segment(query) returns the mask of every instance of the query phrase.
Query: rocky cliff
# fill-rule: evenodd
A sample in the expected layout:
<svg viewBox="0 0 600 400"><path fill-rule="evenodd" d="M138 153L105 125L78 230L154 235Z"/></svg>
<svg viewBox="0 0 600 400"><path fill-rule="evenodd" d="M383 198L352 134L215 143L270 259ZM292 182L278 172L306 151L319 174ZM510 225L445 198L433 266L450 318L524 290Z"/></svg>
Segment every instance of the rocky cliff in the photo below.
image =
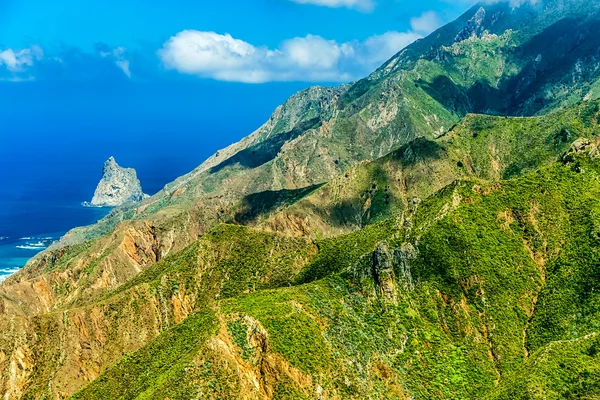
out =
<svg viewBox="0 0 600 400"><path fill-rule="evenodd" d="M217 152L195 170L168 185L145 204L118 210L95 226L71 232L58 246L82 242L110 232L124 219L156 219L180 214L184 210L196 210L200 234L222 220L222 216L248 196L266 192L291 193L328 182L361 162L377 159L419 137L430 139L443 135L469 113L523 116L543 115L562 106L575 104L583 99L592 100L600 97L600 61L597 50L600 46L600 2L546 0L514 7L508 1L475 6L458 19L401 51L371 75L355 83L334 88L316 87L299 92L283 104L261 128L239 142Z"/></svg>
<svg viewBox="0 0 600 400"><path fill-rule="evenodd" d="M292 97L255 133L215 155L147 201L115 208L101 223L71 233L0 286L0 393L7 398L65 398L81 390L74 399L139 398L157 399L220 398L334 398L465 399L597 398L600 394L599 296L600 198L598 146L600 130L600 80L599 3L580 0L542 0L517 7L507 2L479 5L454 22L404 50L367 78L341 88L310 88Z"/></svg>
<svg viewBox="0 0 600 400"><path fill-rule="evenodd" d="M148 196L143 193L140 182L134 169L130 168L124 168L118 165L112 156L105 163L103 169L103 176L95 191L92 202L83 204L95 207L116 207L128 203L133 203L140 202Z"/></svg>

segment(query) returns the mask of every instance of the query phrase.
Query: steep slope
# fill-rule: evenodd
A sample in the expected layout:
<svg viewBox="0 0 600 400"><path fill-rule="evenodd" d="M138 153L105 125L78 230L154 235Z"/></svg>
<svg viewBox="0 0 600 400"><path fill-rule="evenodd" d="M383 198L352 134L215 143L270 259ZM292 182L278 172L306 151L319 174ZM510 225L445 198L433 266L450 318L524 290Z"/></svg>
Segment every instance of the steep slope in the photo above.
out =
<svg viewBox="0 0 600 400"><path fill-rule="evenodd" d="M417 209L404 216L411 224L391 222L381 231L387 239L350 264L334 258L331 270L339 273L295 287L261 291L224 300L211 310L201 311L113 367L73 399L118 398L226 398L239 396L246 398L408 398L419 399L484 398L593 398L600 393L597 383L600 360L596 347L600 313L597 307L598 269L594 257L580 257L597 251L600 245L595 228L600 195L600 141L578 140L560 160L518 178L494 182L459 180L421 203ZM575 302L563 301L556 307L543 298L557 294L554 281L576 290ZM535 320L550 313L566 325L564 331L547 330ZM552 337L540 344L537 338L540 332L550 332ZM363 230L352 234L359 244ZM338 246L349 239L339 238Z"/></svg>
<svg viewBox="0 0 600 400"><path fill-rule="evenodd" d="M233 226L219 226L181 252L166 258L140 274L126 285L95 298L80 296L75 299L66 299L65 304L37 316L22 312L11 312L11 307L18 308L19 304L8 304L3 298L0 307L0 323L2 334L0 341L0 391L8 398L65 398L98 376L103 370L117 362L125 355L138 349L164 331L181 323L192 312L210 307L216 299L227 298L247 291L289 285L304 265L313 258L318 250L310 241L251 231L246 228ZM83 271L82 275L88 277L93 271Z"/></svg>
<svg viewBox="0 0 600 400"><path fill-rule="evenodd" d="M2 377L5 390L12 390L11 394L26 393L31 396L70 394L100 374L127 353L133 351L150 342L162 332L173 328L159 347L143 357L147 358L162 354L171 358L158 358L154 378L161 382L160 377L181 360L184 370L191 364L200 365L197 350L218 358L237 341L222 332L218 334L226 346L220 342L209 349L194 347L189 340L200 346L206 345L199 338L205 335L207 341L214 341L214 334L232 324L241 329L247 325L269 330L266 322L256 323L259 316L241 323L236 313L246 313L245 308L223 314L220 310L227 305L218 301L223 297L235 297L244 292L254 293L263 289L294 284L309 284L290 290L294 295L290 301L303 305L302 311L309 308L304 290L323 290L323 294L331 303L327 318L338 319L336 301L351 302L329 287L338 284L316 281L364 263L360 258L371 253L378 243L384 240L412 245L404 249L416 248L424 233L414 233L424 229L440 231L439 219L460 205L471 204L456 186L468 191L469 197L485 198L488 194L503 191L493 181L498 178L534 174L537 168L552 164L569 148L576 137L586 137L596 140L600 135L598 102L587 102L541 118L503 118L473 115L468 117L448 134L434 141L420 139L381 159L365 165L309 194L298 194L302 199L284 197L282 205L288 201L294 204L281 210L273 207L274 217L257 224L261 229L272 230L275 221L290 220L290 216L311 210L310 219L319 216L325 230L333 231L339 221L322 211L337 207L337 199L331 195L331 188L345 187L347 210L338 214L345 221L353 221L358 214L365 219L344 230L353 234L313 240L274 233L259 233L244 227L227 225L213 229L189 247L173 256L167 256L140 273L125 270L108 258L108 254L116 252L108 247L116 238L101 238L91 243L69 249L53 264L49 261L36 272L37 278L4 287L0 308L5 340L1 346L4 362ZM310 399L312 395L306 382L316 380L287 357L297 350L289 336L285 344L272 345L281 350L268 350L269 368L284 369L291 376L279 375L275 382L285 381L283 391L294 387ZM119 239L131 253L116 251L122 258L155 257L159 250L151 247L153 231L146 225L148 245L137 248L127 236ZM488 355L488 346L474 353L470 350L460 357L470 363L467 369L477 376L479 370L495 371L494 363L482 365L473 360L479 354ZM396 397L405 390L400 380L401 373L381 364L382 374L393 374L399 386L388 387L388 383L380 383L379 389L388 397ZM252 365L239 366L237 357L222 362L218 368L205 372L212 379L218 379L210 374L233 374L231 369L247 371ZM356 381L361 389L354 394L356 398L375 389L372 375L363 376L355 370L347 377ZM412 325L415 331L443 329L426 319L421 319ZM541 311L529 321L532 332L540 325L548 326ZM267 300L261 300L259 311L270 315L278 307ZM585 187L569 176L570 190L576 198ZM531 333L531 351L536 351L540 340L542 346L556 338L539 340L536 333ZM527 195L512 194L502 201L509 203L517 199L519 204L528 204ZM415 307L426 307L426 294L406 300ZM332 392L344 397L353 394L342 389L339 383L329 383ZM268 397L279 390L272 383L261 389L260 396ZM260 370L253 370L256 378L240 377L246 386L262 379ZM372 199L368 218L364 214L365 186ZM377 319L387 308L373 305L368 314ZM369 322L363 320L361 327L351 325L338 335L352 334L355 329L362 330ZM444 348L453 349L463 333L459 332L455 338L445 340ZM344 290L354 293L357 280L342 281ZM513 215L501 210L498 222L518 220ZM313 326L302 340L309 342L320 334ZM327 360L330 369L348 362L334 357ZM373 340L384 333L374 330L364 335L361 340ZM547 301L560 304L565 299L540 296L539 304ZM139 383L145 391L151 389L152 380L142 379ZM322 321L320 311L309 311L311 320ZM94 392L105 394L118 389L93 387ZM514 192L527 180L518 180L510 184ZM286 331L291 328L288 318L277 327ZM596 170L585 167L587 179L593 179ZM136 387L133 383L119 380L123 385L120 390ZM366 311L358 309L351 312L352 321ZM430 376L414 372L414 379L434 379ZM573 169L557 164L555 174ZM458 184L457 179L470 177L476 182ZM474 226L482 222L478 219L463 217ZM510 374L521 362L516 361L506 369ZM389 319L385 329L394 329L395 319ZM388 351L397 351L400 343L392 342ZM139 370L129 374L134 379L146 373ZM181 386L181 393L197 393L186 386ZM591 189L583 198L593 199L596 193ZM129 230L130 235L144 230L139 226ZM440 252L450 242L440 239ZM509 254L511 247L504 258L514 260L517 253ZM395 176L402 176L402 185L394 184ZM335 376L325 371L328 380L343 379ZM544 178L549 185L555 178L553 174ZM111 280L128 281L123 285L111 284ZM431 198L426 198L448 185L452 185ZM539 291L537 287L525 286L528 292ZM186 317L197 312L198 316L187 322ZM412 276L405 284L411 286L416 283ZM497 379L494 372L485 387ZM558 181L552 191L563 190ZM350 346L366 346L361 342L346 344ZM386 204L386 193L395 199ZM555 284L563 287L565 281L561 278ZM332 322L320 322L320 330ZM288 334L300 334L306 326ZM189 378L195 386L201 378ZM309 356L298 352L299 361ZM488 317L499 318L493 309ZM168 347L183 340L181 347ZM280 351L289 352L283 361ZM443 363L436 367L444 374ZM318 346L334 346L328 341ZM441 282L439 290L446 288L446 283ZM235 385L228 389L234 391L241 388ZM180 328L174 328L181 323L190 323ZM163 393L164 388L156 389L156 394ZM146 361L136 363L140 367L146 365ZM284 233L296 232L285 227ZM173 338L182 330L184 336ZM267 294L256 294L260 300ZM516 346L507 342L500 346ZM459 392L471 396L475 392ZM424 261L423 269L431 264ZM269 208L268 202L262 202L263 206ZM586 143L578 140L578 146ZM435 206L443 210L441 215ZM557 326L565 322L556 321Z"/></svg>
<svg viewBox="0 0 600 400"><path fill-rule="evenodd" d="M402 51L369 77L353 84L334 88L311 88L292 97L259 130L235 145L218 152L194 171L178 180L141 206L119 210L91 228L75 230L62 240L61 245L77 243L111 232L121 220L138 219L155 222L191 211L200 234L219 220L219 216L246 195L267 191L297 190L324 183L362 161L376 159L418 137L434 138L447 132L452 125L469 112L482 112L509 115L530 115L547 112L561 105L597 97L598 61L597 52L599 7L596 3L579 0L548 0L514 8L505 2L474 7L458 20ZM184 237L178 239L189 244L194 237Z"/></svg>
<svg viewBox="0 0 600 400"><path fill-rule="evenodd" d="M229 211L222 211L214 221L258 226L263 230L313 238L328 237L351 232L390 216L397 215L416 206L418 202L458 179L468 177L491 180L514 176L534 169L557 158L578 137L594 138L600 135L598 122L600 103L596 101L573 106L543 117L515 118L469 115L447 134L435 140L418 139L376 161L353 168L324 186L317 185L297 190L265 191L246 196L231 205ZM190 210L152 221L129 221L121 223L119 229L112 234L44 256L27 270L29 278L18 282L10 281L0 292L8 299L16 299L25 313L40 314L78 299L97 296L131 279L146 267L159 261L170 253L179 251L195 240L201 228L196 218L201 210Z"/></svg>
<svg viewBox="0 0 600 400"><path fill-rule="evenodd" d="M577 101L597 97L598 6L595 2L550 0L513 8L506 3L477 6L455 22L407 48L366 79L337 88L310 88L292 97L255 133L222 151L142 204L115 209L109 216L91 227L76 229L0 287L0 387L8 398L66 397L103 373L80 397L94 397L94 393L149 398L173 391L172 398L223 396L241 389L250 396L349 397L478 398L498 387L499 396L531 384L515 374L533 354L539 354L559 340L571 341L595 332L595 248L587 229L596 233L597 163L575 153L552 165L577 137L598 138L598 103ZM544 117L520 118L548 112L565 103L573 106ZM475 111L520 116L516 118L470 115ZM262 232L227 225L223 222L254 225ZM580 141L574 150L595 151L589 143ZM557 383L540 370L548 389ZM389 241L379 252L371 256L378 242Z"/></svg>
<svg viewBox="0 0 600 400"><path fill-rule="evenodd" d="M598 95L598 46L598 22L600 7L599 3L580 0L544 0L535 2L523 1L517 8L511 2L497 2L491 5L477 5L456 21L438 30L428 37L403 50L367 79L352 87L345 95L351 99L369 92L385 81L411 79L423 91L455 114L462 115L471 112L521 116L547 112L561 105L573 104L585 97L595 99Z"/></svg>
<svg viewBox="0 0 600 400"><path fill-rule="evenodd" d="M518 371L513 374L491 395L489 399L505 399L516 400L538 398L555 399L573 399L596 398L600 393L600 365L597 354L599 343L597 332L573 340L557 341L552 343L536 352Z"/></svg>
<svg viewBox="0 0 600 400"><path fill-rule="evenodd" d="M233 221L260 226L264 229L304 236L328 236L350 232L387 217L400 214L418 202L458 179L467 177L493 180L521 175L552 161L569 148L571 142L577 138L592 138L600 135L598 120L600 105L598 101L581 103L541 117L509 118L470 114L443 136L434 140L422 138L415 140L374 162L366 163L351 169L298 201L294 198L281 198L270 193L249 195L233 210Z"/></svg>

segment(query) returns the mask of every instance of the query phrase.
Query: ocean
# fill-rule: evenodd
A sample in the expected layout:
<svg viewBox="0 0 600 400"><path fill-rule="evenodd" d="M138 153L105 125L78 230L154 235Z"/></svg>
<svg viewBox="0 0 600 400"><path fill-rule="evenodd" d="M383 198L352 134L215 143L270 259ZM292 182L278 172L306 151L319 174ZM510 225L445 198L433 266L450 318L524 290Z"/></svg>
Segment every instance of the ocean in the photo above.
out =
<svg viewBox="0 0 600 400"><path fill-rule="evenodd" d="M92 224L105 216L111 210L107 208L93 208L81 206L82 201L90 201L96 185L101 176L104 153L102 157L96 156L90 157L99 160L88 165L83 160L73 166L66 157L60 157L52 161L52 165L43 166L26 174L13 170L13 181L9 193L0 193L0 282L23 266L30 258L46 248L72 228ZM151 165L144 167L145 163L139 158L136 163L135 157L122 157L132 159L132 163L123 163L123 166L134 167L140 165L138 174L142 181L144 191L153 195L167 183L192 169L196 165L193 161L173 160L160 162L164 167L161 174ZM146 156L161 160L157 154L153 155L146 152ZM0 160L0 167L6 168L6 160Z"/></svg>
<svg viewBox="0 0 600 400"><path fill-rule="evenodd" d="M5 201L0 202L0 207L4 210L13 210L11 215L0 215L0 231L4 233L0 238L0 282L24 266L30 258L46 248L73 227L91 224L105 216L109 209L89 208L82 207L79 203L66 201L62 202L54 202L50 204L36 201L21 201L16 204L12 204Z"/></svg>
<svg viewBox="0 0 600 400"><path fill-rule="evenodd" d="M178 177L191 171L216 151L246 136L266 121L274 109L292 94L306 86L302 83L251 85L221 83L190 78L169 82L127 82L123 83L63 81L51 82L0 82L2 93L0 97L0 279L21 268L28 260L72 228L94 223L108 213L107 209L83 208L81 202L90 201L101 176L103 163L112 155L121 166L135 168L145 193L152 195Z"/></svg>

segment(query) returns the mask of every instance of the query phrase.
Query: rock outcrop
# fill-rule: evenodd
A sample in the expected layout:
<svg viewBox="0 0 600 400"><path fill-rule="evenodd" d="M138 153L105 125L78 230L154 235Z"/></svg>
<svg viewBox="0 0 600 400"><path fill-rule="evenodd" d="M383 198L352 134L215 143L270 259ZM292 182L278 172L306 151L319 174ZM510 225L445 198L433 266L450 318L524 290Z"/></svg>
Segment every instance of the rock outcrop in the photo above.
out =
<svg viewBox="0 0 600 400"><path fill-rule="evenodd" d="M104 164L102 178L95 191L92 201L89 203L84 203L84 205L95 207L114 207L133 202L139 202L148 197L142 190L140 182L134 169L130 168L124 168L118 165L112 156Z"/></svg>
<svg viewBox="0 0 600 400"><path fill-rule="evenodd" d="M372 275L375 283L386 300L390 302L397 303L397 288L396 279L394 271L394 253L390 249L388 243L384 241L379 244L372 256Z"/></svg>
<svg viewBox="0 0 600 400"><path fill-rule="evenodd" d="M598 291L597 254L600 243L600 160L572 153L571 169L555 161L576 137L589 138L573 147L584 150L600 135L599 104L584 102L542 117L512 118L515 114L533 115L590 91L600 79L593 23L600 21L600 2L543 0L543 6L557 8L556 17L514 11L508 2L494 3L484 18L471 12L444 29L408 47L370 77L342 89L312 88L293 96L254 134L212 156L202 165L138 206L117 208L96 226L73 231L65 242L41 254L0 286L0 399L65 398L92 399L119 398L375 398L482 398L511 399L517 397L594 398L600 369ZM524 69L542 52L544 71L514 97ZM593 52L582 56L591 72L573 75L569 71L580 55L574 47ZM569 13L568 4L577 2L598 12ZM452 42L469 20L465 41ZM560 45L556 51L537 50L548 43ZM488 115L469 114L489 110Z"/></svg>

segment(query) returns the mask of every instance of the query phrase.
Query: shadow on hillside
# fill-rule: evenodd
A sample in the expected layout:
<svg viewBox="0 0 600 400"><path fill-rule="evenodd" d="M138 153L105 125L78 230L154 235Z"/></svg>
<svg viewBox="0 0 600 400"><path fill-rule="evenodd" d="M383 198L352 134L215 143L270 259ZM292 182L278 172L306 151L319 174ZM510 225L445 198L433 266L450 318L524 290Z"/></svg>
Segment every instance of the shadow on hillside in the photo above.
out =
<svg viewBox="0 0 600 400"><path fill-rule="evenodd" d="M501 81L498 89L486 87L471 87L468 94L473 106L473 112L490 113L489 110L498 111L506 115L535 115L554 102L554 97L547 94L547 85L573 85L569 90L576 91L580 89L577 80L581 82L582 97L588 90L586 84L597 79L600 74L595 66L597 61L589 58L591 54L596 59L600 45L600 24L597 18L581 21L568 18L552 24L515 50L516 58L526 61L517 75Z"/></svg>
<svg viewBox="0 0 600 400"><path fill-rule="evenodd" d="M600 45L600 24L598 19L582 21L569 18L557 22L544 30L518 49L518 54L521 59L532 60L518 75L505 83L504 92L513 94L512 108L519 108L539 90L543 89L546 84L558 84L566 77L572 77L572 84L577 81L588 82L598 77L597 68L585 68L586 58L595 65L595 60L589 60L590 55L597 56ZM528 105L527 115L535 114L551 103L551 99L547 99L541 94ZM552 42L552 46L547 45ZM573 90L577 89L576 85Z"/></svg>
<svg viewBox="0 0 600 400"><path fill-rule="evenodd" d="M248 169L256 168L274 159L277 155L285 143L296 138L306 131L315 127L320 123L320 119L317 117L312 119L299 123L295 128L288 132L278 134L250 147L240 151L231 157L225 160L219 164L210 169L210 173L217 173L226 167L236 164Z"/></svg>
<svg viewBox="0 0 600 400"><path fill-rule="evenodd" d="M549 26L521 46L515 49L515 59L525 61L517 75L502 79L497 88L484 78L479 80L469 87L462 86L453 82L448 76L439 75L430 82L422 80L415 81L426 93L450 111L460 116L472 113L512 115L534 115L542 110L554 100L545 97L544 86L550 84L558 84L568 76L572 76L577 90L576 81L589 82L594 80L599 74L595 68L586 68L582 61L589 60L589 55L597 55L600 47L600 24L597 19L582 21L571 19L564 19Z"/></svg>
<svg viewBox="0 0 600 400"><path fill-rule="evenodd" d="M245 197L242 201L240 208L233 217L235 223L246 224L255 221L259 217L289 205L293 204L323 186L325 184L318 184L299 189L272 191L266 191L252 194Z"/></svg>
<svg viewBox="0 0 600 400"><path fill-rule="evenodd" d="M362 182L362 186L356 187L356 192L353 198L346 199L332 206L328 211L330 223L335 226L342 227L354 226L362 228L382 218L389 216L396 199L390 189L390 176L388 172L381 163L375 163L366 167L369 168L367 179Z"/></svg>
<svg viewBox="0 0 600 400"><path fill-rule="evenodd" d="M414 165L420 162L425 162L429 159L440 159L445 151L444 147L437 142L423 137L420 137L402 146L398 149L389 154L388 158L402 162L402 166L409 166Z"/></svg>
<svg viewBox="0 0 600 400"><path fill-rule="evenodd" d="M342 94L338 102L338 107L345 112L345 116L349 117L360 111L361 108L366 99L362 99L362 102L354 103L363 96L379 83L382 81L379 79L374 80L370 79L361 79L350 87L347 91Z"/></svg>
<svg viewBox="0 0 600 400"><path fill-rule="evenodd" d="M485 80L479 80L468 88L455 84L448 76L441 75L433 79L432 83L420 80L416 83L430 96L450 111L462 117L469 113L496 113L500 112L505 108L504 103L504 96L501 90L491 85L489 81Z"/></svg>
<svg viewBox="0 0 600 400"><path fill-rule="evenodd" d="M467 115L471 108L470 101L465 88L455 84L450 78L444 75L439 75L430 82L420 79L415 82L420 87L431 97L444 106L448 110L461 116Z"/></svg>
<svg viewBox="0 0 600 400"><path fill-rule="evenodd" d="M346 199L333 205L327 210L326 217L329 223L337 227L357 227L362 228L389 216L402 204L401 198L391 188L392 184L389 172L384 166L384 162L392 160L398 162L404 167L409 167L418 163L426 163L430 160L443 158L445 151L444 147L434 141L421 137L414 140L371 164L364 167L368 169L368 174L365 180L361 181L361 185L354 188L354 196ZM352 184L351 180L346 184Z"/></svg>

